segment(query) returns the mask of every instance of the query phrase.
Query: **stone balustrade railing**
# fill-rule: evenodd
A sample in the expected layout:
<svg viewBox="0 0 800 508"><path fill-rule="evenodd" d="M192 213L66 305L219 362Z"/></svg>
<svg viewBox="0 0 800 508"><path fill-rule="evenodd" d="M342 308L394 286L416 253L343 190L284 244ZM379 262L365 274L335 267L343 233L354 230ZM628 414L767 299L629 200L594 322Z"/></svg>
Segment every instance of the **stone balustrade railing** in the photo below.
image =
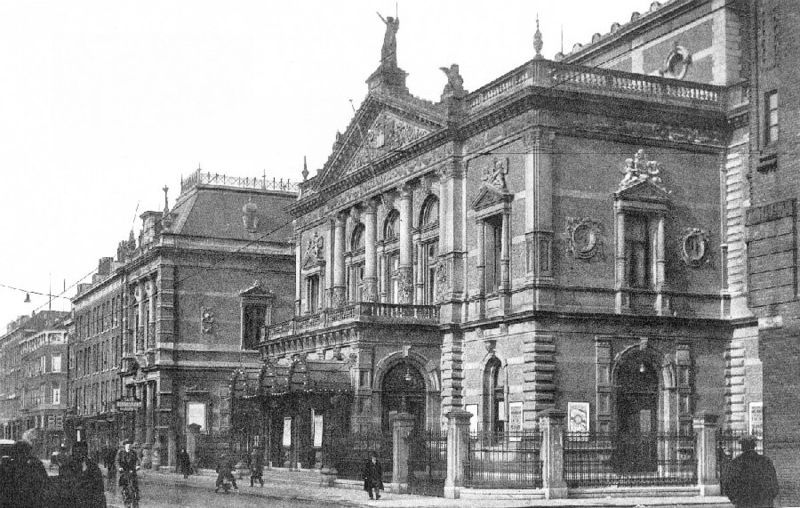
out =
<svg viewBox="0 0 800 508"><path fill-rule="evenodd" d="M327 309L317 313L298 316L290 320L267 327L264 334L265 340L299 333L308 330L327 326L347 320L361 320L378 321L398 319L417 321L421 324L438 324L439 318L439 307L434 305L411 305L365 302L359 302L333 309Z"/></svg>
<svg viewBox="0 0 800 508"><path fill-rule="evenodd" d="M512 71L467 96L467 102L471 110L485 107L495 102L498 98L507 96L525 87L532 86L587 92L610 96L622 96L695 105L704 105L724 109L726 100L723 87L593 67L582 66L544 60L534 60Z"/></svg>

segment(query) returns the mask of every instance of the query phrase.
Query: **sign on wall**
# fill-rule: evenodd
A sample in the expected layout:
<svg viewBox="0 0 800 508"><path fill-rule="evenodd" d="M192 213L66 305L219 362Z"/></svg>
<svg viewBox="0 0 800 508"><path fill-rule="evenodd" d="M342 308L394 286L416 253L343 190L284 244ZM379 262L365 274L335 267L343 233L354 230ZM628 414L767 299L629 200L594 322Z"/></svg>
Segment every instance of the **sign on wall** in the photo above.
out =
<svg viewBox="0 0 800 508"><path fill-rule="evenodd" d="M322 447L323 433L323 415L319 414L315 414L312 409L313 435L313 447L317 448Z"/></svg>
<svg viewBox="0 0 800 508"><path fill-rule="evenodd" d="M510 440L517 441L521 440L521 434L523 427L523 402L509 402L508 419L508 429L511 434Z"/></svg>
<svg viewBox="0 0 800 508"><path fill-rule="evenodd" d="M589 432L589 419L590 405L586 402L568 402L567 420L568 426L568 432L579 432L584 433Z"/></svg>
<svg viewBox="0 0 800 508"><path fill-rule="evenodd" d="M285 417L284 419L282 441L282 446L287 448L291 447L292 441L291 437L292 417Z"/></svg>
<svg viewBox="0 0 800 508"><path fill-rule="evenodd" d="M477 433L479 420L478 415L478 404L467 404L464 409L472 415L472 417L470 420L470 433Z"/></svg>
<svg viewBox="0 0 800 508"><path fill-rule="evenodd" d="M749 405L749 409L748 413L749 417L749 433L752 435L763 435L763 402L751 402Z"/></svg>

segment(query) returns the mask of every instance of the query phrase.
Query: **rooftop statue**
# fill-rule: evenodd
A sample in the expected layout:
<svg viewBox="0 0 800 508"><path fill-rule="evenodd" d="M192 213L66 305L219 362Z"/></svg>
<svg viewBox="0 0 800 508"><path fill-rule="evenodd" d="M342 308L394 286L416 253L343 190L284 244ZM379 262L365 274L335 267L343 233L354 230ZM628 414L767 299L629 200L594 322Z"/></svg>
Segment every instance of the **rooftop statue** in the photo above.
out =
<svg viewBox="0 0 800 508"><path fill-rule="evenodd" d="M459 67L457 64L453 64L449 67L440 67L447 77L448 82L446 84L442 93L442 100L450 97L457 98L462 98L466 95L466 91L463 86L463 79L459 71Z"/></svg>
<svg viewBox="0 0 800 508"><path fill-rule="evenodd" d="M380 13L376 13L386 26L386 30L383 45L381 51L381 65L390 68L397 68L396 41L396 35L399 28L399 18L388 16L390 17L384 18Z"/></svg>

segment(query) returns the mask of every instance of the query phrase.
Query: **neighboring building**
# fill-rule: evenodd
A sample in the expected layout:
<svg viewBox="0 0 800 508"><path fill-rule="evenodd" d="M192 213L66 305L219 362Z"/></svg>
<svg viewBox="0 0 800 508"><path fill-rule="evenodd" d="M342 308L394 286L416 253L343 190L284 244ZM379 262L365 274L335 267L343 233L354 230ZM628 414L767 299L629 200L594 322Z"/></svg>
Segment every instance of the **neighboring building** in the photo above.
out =
<svg viewBox="0 0 800 508"><path fill-rule="evenodd" d="M747 397L760 401L760 369L751 345L757 343L754 321L746 310L743 247L743 173L747 163L746 100L741 50L743 3L676 0L642 15L557 62L543 59L537 28L535 58L469 94L455 65L446 70L447 84L438 103L411 96L387 31L381 66L367 80L369 93L318 175L301 183L301 195L292 209L296 240L296 317L268 328L261 348L266 362L260 374L245 373L234 382L234 396L258 401L264 409L264 440L271 444L271 460L310 465L311 422L316 415L350 428L388 428L390 414L403 408L416 416L418 426L439 430L451 410L467 409L478 432L532 430L542 409L584 412L590 431L616 434L619 444L653 439L646 459L636 447L616 449L614 459L646 476L675 451L655 444L656 434L691 435L693 418L711 412L728 428L745 427ZM286 461L286 426L291 429L290 460Z"/></svg>
<svg viewBox="0 0 800 508"><path fill-rule="evenodd" d="M37 455L44 457L57 448L64 441L64 419L67 406L65 397L67 382L67 339L68 313L61 311L42 311L28 316L22 316L8 325L6 334L0 337L0 402L0 415L3 427L3 437L9 439L20 439L25 435L31 439Z"/></svg>
<svg viewBox="0 0 800 508"><path fill-rule="evenodd" d="M797 87L800 73L800 5L790 1L757 0L751 3L752 31L749 38L757 43L751 45L752 73L750 88L749 128L751 133L749 147L752 157L749 165L750 207L747 211L747 237L749 304L758 317L759 335L759 355L763 364L763 417L764 453L774 461L780 484L780 506L800 505L800 429L796 423L800 410L797 393L800 388L800 306L798 302L798 279L797 200L800 195L800 147L796 141L800 132L800 92ZM758 403L750 410L760 418L762 409Z"/></svg>
<svg viewBox="0 0 800 508"><path fill-rule="evenodd" d="M116 259L102 258L92 284L81 286L74 300L76 336L69 358L75 374L70 395L75 414L75 431L95 449L130 436L141 447L144 466L174 465L178 446L186 446L191 424L198 424L195 439L199 464L211 464L220 450L231 445L230 382L234 368L260 365L257 347L262 326L292 316L293 255L290 218L285 210L298 196L289 182L232 177L198 171L182 181L181 192L171 210L143 213L141 234L120 243Z"/></svg>

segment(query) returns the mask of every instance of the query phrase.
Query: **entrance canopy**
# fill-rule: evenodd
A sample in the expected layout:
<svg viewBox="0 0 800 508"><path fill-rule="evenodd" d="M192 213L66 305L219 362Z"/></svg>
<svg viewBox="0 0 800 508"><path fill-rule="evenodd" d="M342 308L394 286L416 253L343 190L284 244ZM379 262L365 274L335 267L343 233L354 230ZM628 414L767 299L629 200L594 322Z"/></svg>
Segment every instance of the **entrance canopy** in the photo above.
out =
<svg viewBox="0 0 800 508"><path fill-rule="evenodd" d="M240 368L234 371L231 382L231 394L234 399L245 399L274 397L297 393L340 393L353 391L350 370L350 362L339 360L313 360L299 357L293 361L266 362L260 369L246 368Z"/></svg>

